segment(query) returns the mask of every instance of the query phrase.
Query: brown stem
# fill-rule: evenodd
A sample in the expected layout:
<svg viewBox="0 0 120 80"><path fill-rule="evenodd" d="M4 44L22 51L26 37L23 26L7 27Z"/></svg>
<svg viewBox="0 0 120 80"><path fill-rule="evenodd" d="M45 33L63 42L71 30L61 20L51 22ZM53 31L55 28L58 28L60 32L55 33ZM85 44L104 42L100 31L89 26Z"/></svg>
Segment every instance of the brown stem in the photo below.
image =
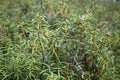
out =
<svg viewBox="0 0 120 80"><path fill-rule="evenodd" d="M27 39L24 29L22 24L20 24L20 28L25 39L26 41Z"/></svg>

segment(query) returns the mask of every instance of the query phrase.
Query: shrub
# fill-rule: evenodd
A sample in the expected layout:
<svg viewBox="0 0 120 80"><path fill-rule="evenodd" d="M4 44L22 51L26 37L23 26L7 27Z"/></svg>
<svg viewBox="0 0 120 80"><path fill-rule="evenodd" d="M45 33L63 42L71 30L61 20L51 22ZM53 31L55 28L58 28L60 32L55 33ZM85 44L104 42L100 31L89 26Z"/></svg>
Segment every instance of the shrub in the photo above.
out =
<svg viewBox="0 0 120 80"><path fill-rule="evenodd" d="M3 7L0 6L2 9L0 13L2 15L0 19L1 24L0 27L0 54L1 52L0 59L0 79L5 80L82 80L80 79L87 80L115 80L119 79L119 66L119 49L120 45L119 40L120 40L119 36L119 18L115 18L120 16L117 11L115 13L110 10L106 4L92 3L84 1L86 2L80 5L77 3L82 3L82 2L71 0L71 2L66 1L62 0L63 1L55 0L49 0L51 1L43 0L46 2L40 2L36 0L28 1L29 0L23 1L24 0L17 1L13 2L9 2ZM112 10L115 10L117 6L115 4ZM112 26L118 27L114 30ZM112 14L116 14L113 17Z"/></svg>

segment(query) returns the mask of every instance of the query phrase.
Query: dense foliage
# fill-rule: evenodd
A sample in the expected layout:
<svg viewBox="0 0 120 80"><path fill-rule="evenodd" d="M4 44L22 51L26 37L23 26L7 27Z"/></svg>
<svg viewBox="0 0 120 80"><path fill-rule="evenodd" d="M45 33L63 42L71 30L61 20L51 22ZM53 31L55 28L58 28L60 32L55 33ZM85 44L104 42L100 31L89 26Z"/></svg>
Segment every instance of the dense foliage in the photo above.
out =
<svg viewBox="0 0 120 80"><path fill-rule="evenodd" d="M120 59L119 61L120 55L120 7L119 3L110 3L112 2L104 3L99 3L93 1L83 0L43 0L4 0L0 2L0 61L0 80L119 80L120 78L119 73L120 75Z"/></svg>

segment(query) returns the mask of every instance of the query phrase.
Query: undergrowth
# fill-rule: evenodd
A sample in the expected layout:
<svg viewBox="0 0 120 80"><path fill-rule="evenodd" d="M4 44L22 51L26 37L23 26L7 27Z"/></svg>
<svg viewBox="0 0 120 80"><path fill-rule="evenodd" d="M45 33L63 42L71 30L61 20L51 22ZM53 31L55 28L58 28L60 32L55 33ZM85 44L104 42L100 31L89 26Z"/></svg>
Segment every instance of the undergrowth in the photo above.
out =
<svg viewBox="0 0 120 80"><path fill-rule="evenodd" d="M119 74L120 64L119 56L120 52L120 26L119 22L120 22L120 14L119 4L115 3L97 3L93 1L84 1L70 0L72 1L64 0L40 0L42 1L36 0L8 0L10 1L2 1L0 5L4 4L0 7L1 11L0 12L0 66L0 80L120 80Z"/></svg>

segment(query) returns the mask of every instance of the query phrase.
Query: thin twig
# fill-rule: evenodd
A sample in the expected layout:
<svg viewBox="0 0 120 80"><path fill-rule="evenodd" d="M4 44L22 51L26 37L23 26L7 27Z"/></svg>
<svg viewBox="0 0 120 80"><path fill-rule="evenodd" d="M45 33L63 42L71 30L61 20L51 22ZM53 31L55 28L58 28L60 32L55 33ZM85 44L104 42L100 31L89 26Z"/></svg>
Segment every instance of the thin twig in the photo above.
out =
<svg viewBox="0 0 120 80"><path fill-rule="evenodd" d="M20 28L25 39L26 41L27 39L24 29L22 24L20 24Z"/></svg>
<svg viewBox="0 0 120 80"><path fill-rule="evenodd" d="M75 57L74 56L74 61L77 65L78 68L81 73L83 73L83 69L82 68L78 63Z"/></svg>

